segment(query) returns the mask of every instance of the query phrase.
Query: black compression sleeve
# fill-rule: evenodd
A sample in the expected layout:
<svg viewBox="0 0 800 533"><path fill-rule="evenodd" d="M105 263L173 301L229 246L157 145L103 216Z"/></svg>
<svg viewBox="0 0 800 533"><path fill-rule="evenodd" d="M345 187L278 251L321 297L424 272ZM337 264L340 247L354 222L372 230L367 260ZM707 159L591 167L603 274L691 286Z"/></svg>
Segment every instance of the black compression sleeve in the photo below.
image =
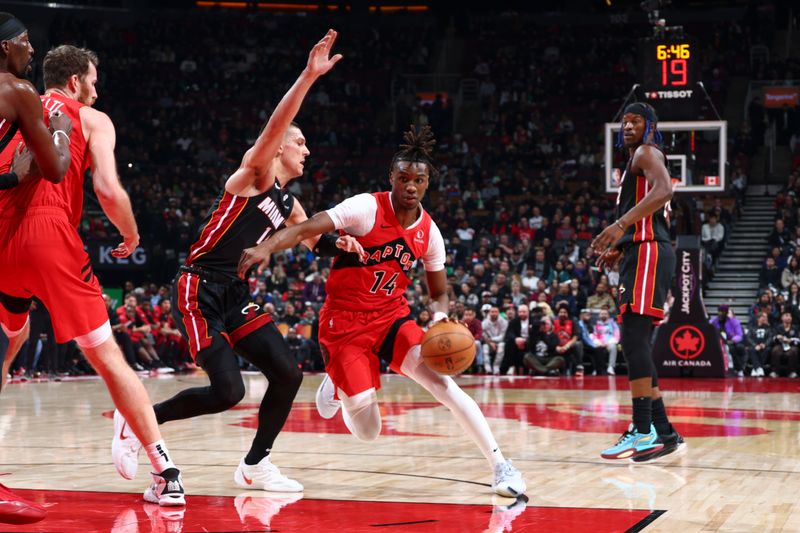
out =
<svg viewBox="0 0 800 533"><path fill-rule="evenodd" d="M329 234L322 234L319 239L313 250L315 254L321 257L335 257L345 252L344 251L336 247L336 242L339 237Z"/></svg>
<svg viewBox="0 0 800 533"><path fill-rule="evenodd" d="M12 172L0 174L0 190L3 190L11 188L19 184L19 178L16 173Z"/></svg>

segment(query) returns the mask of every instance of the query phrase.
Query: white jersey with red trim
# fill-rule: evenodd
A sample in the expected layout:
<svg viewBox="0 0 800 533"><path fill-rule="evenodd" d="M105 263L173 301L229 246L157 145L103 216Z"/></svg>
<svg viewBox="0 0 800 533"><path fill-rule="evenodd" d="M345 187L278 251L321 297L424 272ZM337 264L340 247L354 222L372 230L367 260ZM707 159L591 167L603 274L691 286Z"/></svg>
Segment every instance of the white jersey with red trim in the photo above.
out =
<svg viewBox="0 0 800 533"><path fill-rule="evenodd" d="M444 269L445 253L444 242L440 231L427 212L422 208L420 216L409 228L402 227L396 218L389 192L361 194L348 199L327 211L338 231L356 237L368 255L365 262L354 253L343 254L334 260L326 287L327 295L325 306L330 308L354 311L389 309L408 304L404 295L409 283L409 274L417 259L422 261L426 271L439 271Z"/></svg>

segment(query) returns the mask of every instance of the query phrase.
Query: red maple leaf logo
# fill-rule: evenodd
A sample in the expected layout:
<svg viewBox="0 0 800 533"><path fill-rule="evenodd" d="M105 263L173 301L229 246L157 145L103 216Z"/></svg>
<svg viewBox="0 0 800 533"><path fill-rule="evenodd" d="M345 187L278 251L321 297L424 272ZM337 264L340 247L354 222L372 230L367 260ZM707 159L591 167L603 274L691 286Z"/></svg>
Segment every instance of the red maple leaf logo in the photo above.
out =
<svg viewBox="0 0 800 533"><path fill-rule="evenodd" d="M675 346L676 350L685 354L695 352L700 341L698 337L694 336L686 329L683 334L683 335L675 338Z"/></svg>

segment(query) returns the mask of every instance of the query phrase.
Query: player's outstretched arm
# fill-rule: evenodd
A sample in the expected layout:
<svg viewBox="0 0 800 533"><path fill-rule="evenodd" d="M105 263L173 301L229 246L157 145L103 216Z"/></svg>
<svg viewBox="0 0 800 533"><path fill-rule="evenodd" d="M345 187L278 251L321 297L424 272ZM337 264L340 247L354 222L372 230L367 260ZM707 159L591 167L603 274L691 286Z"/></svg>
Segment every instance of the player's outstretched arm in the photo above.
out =
<svg viewBox="0 0 800 533"><path fill-rule="evenodd" d="M291 248L303 241L315 239L320 235L335 230L335 224L327 212L321 212L299 224L287 227L279 231L255 247L245 249L241 255L237 270L239 277L245 279L246 275L254 265L258 265L257 271L260 275L268 265L270 256L274 252Z"/></svg>
<svg viewBox="0 0 800 533"><path fill-rule="evenodd" d="M341 53L330 57L330 51L337 37L337 32L331 29L310 51L306 67L289 90L278 104L264 129L259 136L253 147L248 150L243 159L240 169L245 169L251 171L246 175L240 176L232 175L232 188L237 189L249 185L255 178L263 176L269 169L272 161L277 154L285 133L298 111L310 88L317 79L329 71L342 57Z"/></svg>
<svg viewBox="0 0 800 533"><path fill-rule="evenodd" d="M85 106L81 111L81 115L84 126L84 131L88 133L88 145L91 157L91 163L94 190L104 212L119 231L125 241L111 252L116 257L127 257L134 252L139 243L139 236L129 197L119 180L114 153L116 136L113 124L106 114Z"/></svg>
<svg viewBox="0 0 800 533"><path fill-rule="evenodd" d="M38 172L44 179L53 183L58 183L62 181L70 164L69 137L72 127L71 122L65 114L58 112L50 115L52 134L45 125L42 116L42 104L38 94L32 84L24 80L14 82L10 95L17 113L16 121L23 138L35 161Z"/></svg>
<svg viewBox="0 0 800 533"><path fill-rule="evenodd" d="M353 237L349 235L343 235L336 238L327 234L321 234L301 241L306 247L321 256L328 257L333 257L343 252L352 252L361 255L364 251L360 243ZM295 200L292 212L286 222L287 226L297 225L309 219L308 218L301 204Z"/></svg>
<svg viewBox="0 0 800 533"><path fill-rule="evenodd" d="M286 221L287 226L293 226L298 225L308 220L307 214L301 204L296 200L295 200L292 211L289 217ZM313 250L320 238L320 235L315 235L310 238L301 241L309 250Z"/></svg>

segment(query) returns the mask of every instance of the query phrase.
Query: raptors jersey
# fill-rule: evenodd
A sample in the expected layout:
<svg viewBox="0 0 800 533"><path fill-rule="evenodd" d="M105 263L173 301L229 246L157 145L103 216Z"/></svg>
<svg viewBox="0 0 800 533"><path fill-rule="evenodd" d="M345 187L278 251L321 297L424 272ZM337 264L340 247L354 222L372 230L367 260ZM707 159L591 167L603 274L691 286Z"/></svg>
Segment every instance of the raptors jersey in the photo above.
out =
<svg viewBox="0 0 800 533"><path fill-rule="evenodd" d="M626 244L651 241L670 242L668 211L668 203L650 215L642 218L634 224L628 227L615 246L619 247ZM631 168L633 157L628 160L625 171L622 176L620 187L617 198L616 213L617 219L637 205L649 191L651 187L644 175L632 175Z"/></svg>
<svg viewBox="0 0 800 533"><path fill-rule="evenodd" d="M243 250L258 244L283 227L294 206L294 196L287 190L282 190L276 179L275 185L265 192L257 196L245 197L234 195L224 190L202 222L185 264L204 267L228 273L235 277L239 260Z"/></svg>
<svg viewBox="0 0 800 533"><path fill-rule="evenodd" d="M71 163L63 181L57 185L42 179L27 181L15 187L0 192L0 218L16 218L23 217L30 207L53 207L61 209L65 212L71 225L78 227L82 212L84 175L90 163L87 143L81 125L80 110L84 105L61 94L53 93L41 97L45 122L49 125L49 113L58 110L63 112L71 119L72 125L69 148L71 156ZM15 136L0 153L0 172L8 172L14 155L14 151L19 143L23 141L21 133L17 132Z"/></svg>
<svg viewBox="0 0 800 533"><path fill-rule="evenodd" d="M334 260L326 287L327 295L325 306L331 309L357 311L391 309L408 305L405 295L409 282L409 273L416 260L422 259L428 271L438 271L444 268L444 247L440 232L428 214L422 208L420 218L409 228L403 228L397 220L388 191L371 195L363 194L347 200L327 212L339 230L355 237L367 253L365 262L354 253L342 254Z"/></svg>

